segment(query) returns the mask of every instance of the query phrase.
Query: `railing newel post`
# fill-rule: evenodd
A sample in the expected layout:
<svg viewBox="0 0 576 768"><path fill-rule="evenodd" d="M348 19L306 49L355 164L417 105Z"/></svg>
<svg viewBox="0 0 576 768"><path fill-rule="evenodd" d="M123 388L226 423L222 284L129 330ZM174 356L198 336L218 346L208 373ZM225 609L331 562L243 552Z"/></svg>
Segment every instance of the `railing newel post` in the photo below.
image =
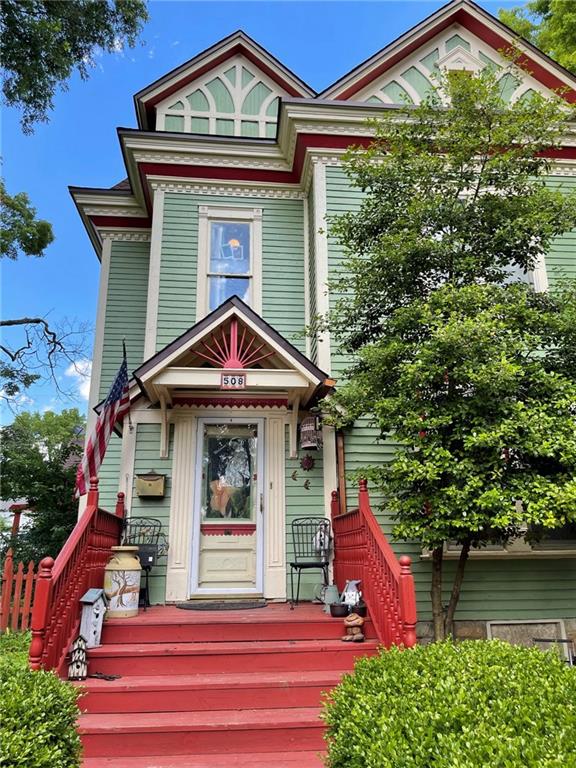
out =
<svg viewBox="0 0 576 768"><path fill-rule="evenodd" d="M40 669L42 665L42 659L45 649L45 637L52 584L52 571L54 564L54 558L46 557L40 563L37 578L31 624L32 638L29 653L29 661L31 669L36 670Z"/></svg>
<svg viewBox="0 0 576 768"><path fill-rule="evenodd" d="M117 494L117 499L116 503L115 512L116 516L124 520L125 514L125 495L122 491Z"/></svg>
<svg viewBox="0 0 576 768"><path fill-rule="evenodd" d="M400 602L402 622L402 634L403 644L409 648L416 645L416 623L417 619L415 597L414 580L411 568L411 558L406 555L402 555L399 560L401 570L400 577Z"/></svg>
<svg viewBox="0 0 576 768"><path fill-rule="evenodd" d="M8 627L12 591L13 577L13 551L10 547L6 553L2 576L0 611L0 632L2 632Z"/></svg>

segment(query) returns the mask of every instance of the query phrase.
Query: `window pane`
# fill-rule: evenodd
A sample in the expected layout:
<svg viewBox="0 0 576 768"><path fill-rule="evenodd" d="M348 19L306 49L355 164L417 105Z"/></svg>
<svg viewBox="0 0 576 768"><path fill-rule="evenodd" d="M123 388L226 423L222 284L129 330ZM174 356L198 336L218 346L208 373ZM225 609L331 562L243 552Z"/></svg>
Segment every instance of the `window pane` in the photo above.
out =
<svg viewBox="0 0 576 768"><path fill-rule="evenodd" d="M209 277L209 309L210 311L216 308L229 298L235 295L242 299L245 303L250 304L250 278Z"/></svg>
<svg viewBox="0 0 576 768"><path fill-rule="evenodd" d="M250 224L243 222L212 222L210 237L210 261L209 272L224 274L248 274L250 270Z"/></svg>

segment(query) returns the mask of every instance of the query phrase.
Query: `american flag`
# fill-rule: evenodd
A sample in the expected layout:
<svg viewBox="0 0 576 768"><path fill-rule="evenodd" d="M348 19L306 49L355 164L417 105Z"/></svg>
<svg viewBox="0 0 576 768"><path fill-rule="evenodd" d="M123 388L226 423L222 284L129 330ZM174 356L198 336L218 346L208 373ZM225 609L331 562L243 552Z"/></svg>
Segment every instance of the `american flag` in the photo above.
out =
<svg viewBox="0 0 576 768"><path fill-rule="evenodd" d="M130 408L127 362L125 352L124 358L101 411L98 415L94 430L88 440L83 457L77 469L75 494L77 498L87 493L90 485L90 478L96 476L102 463L109 440L116 423L121 420Z"/></svg>

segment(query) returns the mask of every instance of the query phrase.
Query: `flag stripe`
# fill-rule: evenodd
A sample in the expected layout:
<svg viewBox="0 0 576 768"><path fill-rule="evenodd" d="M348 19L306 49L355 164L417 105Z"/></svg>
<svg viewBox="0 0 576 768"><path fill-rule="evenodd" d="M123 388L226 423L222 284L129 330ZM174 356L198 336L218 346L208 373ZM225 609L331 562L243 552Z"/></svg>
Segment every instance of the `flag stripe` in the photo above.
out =
<svg viewBox="0 0 576 768"><path fill-rule="evenodd" d="M96 477L105 455L107 446L115 425L129 412L130 407L128 378L126 357L125 356L101 411L98 415L94 429L87 442L84 454L77 470L76 481L76 497L84 495L88 492L91 477Z"/></svg>

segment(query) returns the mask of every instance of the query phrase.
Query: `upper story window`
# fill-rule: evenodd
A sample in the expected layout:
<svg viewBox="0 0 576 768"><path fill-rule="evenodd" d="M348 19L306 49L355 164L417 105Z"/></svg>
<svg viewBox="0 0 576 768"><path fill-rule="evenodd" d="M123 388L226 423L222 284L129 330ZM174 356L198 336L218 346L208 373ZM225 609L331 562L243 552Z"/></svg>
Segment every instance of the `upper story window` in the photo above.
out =
<svg viewBox="0 0 576 768"><path fill-rule="evenodd" d="M162 102L157 108L158 128L162 130L188 133L239 136L265 138L276 138L279 98L284 94L273 81L250 65L248 61L239 57L234 61L228 61L219 68L213 70L202 80L198 80L186 89Z"/></svg>
<svg viewBox="0 0 576 768"><path fill-rule="evenodd" d="M231 297L236 295L257 312L261 313L261 231L262 213L261 209L228 208L213 208L201 205L199 212L198 263L197 318L200 319Z"/></svg>

